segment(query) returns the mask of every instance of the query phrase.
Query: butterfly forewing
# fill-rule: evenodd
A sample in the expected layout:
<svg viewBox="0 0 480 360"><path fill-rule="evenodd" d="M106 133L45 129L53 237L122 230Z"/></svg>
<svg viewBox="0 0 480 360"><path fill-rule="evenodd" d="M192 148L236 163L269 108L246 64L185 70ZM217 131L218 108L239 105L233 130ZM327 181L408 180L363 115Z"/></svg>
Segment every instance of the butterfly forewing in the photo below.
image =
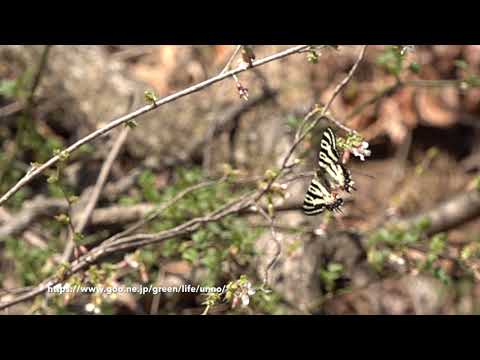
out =
<svg viewBox="0 0 480 360"><path fill-rule="evenodd" d="M319 159L318 163L320 168L324 170L329 177L341 188L348 192L349 192L353 189L353 182L351 179L351 175L348 169L341 164L336 145L336 138L333 132L329 127L324 132L321 141L321 149L319 153Z"/></svg>

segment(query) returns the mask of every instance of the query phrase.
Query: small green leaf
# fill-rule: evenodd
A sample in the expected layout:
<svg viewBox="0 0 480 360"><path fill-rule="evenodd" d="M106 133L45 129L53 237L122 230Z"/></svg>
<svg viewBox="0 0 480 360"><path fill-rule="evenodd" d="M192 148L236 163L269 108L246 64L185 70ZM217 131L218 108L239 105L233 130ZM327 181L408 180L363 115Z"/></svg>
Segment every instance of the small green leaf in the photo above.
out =
<svg viewBox="0 0 480 360"><path fill-rule="evenodd" d="M309 63L316 64L318 63L319 57L318 53L314 50L310 50L307 55L307 60Z"/></svg>
<svg viewBox="0 0 480 360"><path fill-rule="evenodd" d="M480 176L477 176L475 179L475 186L476 190L480 192Z"/></svg>
<svg viewBox="0 0 480 360"><path fill-rule="evenodd" d="M79 197L75 195L72 195L68 197L67 201L72 204L76 202L77 200L78 202Z"/></svg>
<svg viewBox="0 0 480 360"><path fill-rule="evenodd" d="M445 271L442 267L438 267L433 270L433 275L446 285L448 285L451 283L451 279L450 277Z"/></svg>
<svg viewBox="0 0 480 360"><path fill-rule="evenodd" d="M138 124L135 120L131 119L133 120L129 120L125 123L125 127L126 126L132 129L136 128L138 125Z"/></svg>
<svg viewBox="0 0 480 360"><path fill-rule="evenodd" d="M464 60L456 60L455 62L455 66L461 69L466 70L468 69L468 63Z"/></svg>
<svg viewBox="0 0 480 360"><path fill-rule="evenodd" d="M81 242L85 237L82 233L76 232L74 234L74 238L75 242Z"/></svg>
<svg viewBox="0 0 480 360"><path fill-rule="evenodd" d="M17 80L4 80L0 81L0 95L5 96L3 97L10 98L15 97L17 90L18 83Z"/></svg>
<svg viewBox="0 0 480 360"><path fill-rule="evenodd" d="M412 62L409 66L409 70L414 73L416 74L420 73L421 69L421 65L415 62Z"/></svg>
<svg viewBox="0 0 480 360"><path fill-rule="evenodd" d="M183 259L191 262L192 263L196 262L199 256L198 251L194 248L188 248L182 253L182 257Z"/></svg>
<svg viewBox="0 0 480 360"><path fill-rule="evenodd" d="M146 90L144 93L145 100L149 103L153 103L152 104L156 102L157 98L156 94L151 90Z"/></svg>
<svg viewBox="0 0 480 360"><path fill-rule="evenodd" d="M440 254L444 251L446 244L447 237L446 234L442 233L434 236L431 240L430 247L430 251L435 254Z"/></svg>
<svg viewBox="0 0 480 360"><path fill-rule="evenodd" d="M59 157L59 161L63 162L64 161L68 160L70 153L66 150L55 149L53 152L54 154L54 156L58 156Z"/></svg>
<svg viewBox="0 0 480 360"><path fill-rule="evenodd" d="M343 265L339 263L329 263L328 267L328 271L338 273L343 271Z"/></svg>
<svg viewBox="0 0 480 360"><path fill-rule="evenodd" d="M52 184L58 182L59 178L57 174L53 174L51 175L47 178L47 182L50 184Z"/></svg>
<svg viewBox="0 0 480 360"><path fill-rule="evenodd" d="M58 222L62 224L67 225L69 224L70 220L69 216L65 214L60 214L54 217Z"/></svg>

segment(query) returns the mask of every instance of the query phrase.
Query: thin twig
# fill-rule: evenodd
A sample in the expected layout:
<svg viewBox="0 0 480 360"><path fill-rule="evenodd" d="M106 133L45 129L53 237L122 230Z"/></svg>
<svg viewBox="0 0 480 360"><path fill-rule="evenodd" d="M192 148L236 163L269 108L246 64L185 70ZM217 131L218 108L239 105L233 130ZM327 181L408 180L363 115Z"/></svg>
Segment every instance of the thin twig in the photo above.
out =
<svg viewBox="0 0 480 360"><path fill-rule="evenodd" d="M262 288L268 286L269 282L269 273L277 261L281 253L281 246L280 242L277 237L275 229L274 218L269 216L265 210L262 207L258 206L258 209L261 215L265 217L265 219L269 222L272 238L276 246L276 251L273 257L267 265L265 269L264 276L263 285L262 283Z"/></svg>
<svg viewBox="0 0 480 360"><path fill-rule="evenodd" d="M248 67L241 66L235 69L216 76L168 96L164 97L112 121L103 127L93 132L66 148L64 151L69 154L81 147L83 145L90 142L117 127L157 108L185 96L199 91L227 78L255 67L261 66L270 62L284 58L297 53L302 50L308 47L308 45L300 45L285 50L252 63L252 66ZM12 196L21 188L31 182L33 179L60 160L60 155L56 155L43 164L34 168L29 172L0 198L0 206Z"/></svg>
<svg viewBox="0 0 480 360"><path fill-rule="evenodd" d="M42 53L40 61L37 72L36 71L35 77L32 83L27 100L27 105L26 106L28 110L26 111L30 111L29 110L33 104L35 94L40 82L46 68L49 53L52 46L53 45L45 45L44 49Z"/></svg>
<svg viewBox="0 0 480 360"><path fill-rule="evenodd" d="M224 67L220 73L221 74L225 73L229 68L230 68L231 64L237 55L241 48L241 45L237 45L236 49L234 51Z"/></svg>
<svg viewBox="0 0 480 360"><path fill-rule="evenodd" d="M42 238L33 231L27 229L22 235L25 240L30 244L34 246L38 247L42 249L47 249L48 245ZM15 217L9 213L6 209L0 207L0 221L8 225ZM0 242L2 242L4 237L8 236L8 231L6 234L3 230L3 226L0 226L0 234L3 232L3 236L1 234L0 236ZM28 226L28 224L25 225ZM12 229L14 228L9 228Z"/></svg>
<svg viewBox="0 0 480 360"><path fill-rule="evenodd" d="M357 69L358 66L364 57L366 50L368 45L363 45L359 55L356 61L346 77L337 85L332 96L331 96L329 100L325 106L326 111L329 111L328 110L335 99L345 86L349 83ZM348 128L344 128L341 124L337 124L337 126L341 127L343 129L348 132L352 131Z"/></svg>
<svg viewBox="0 0 480 360"><path fill-rule="evenodd" d="M367 107L375 103L379 100L385 96L390 96L394 94L402 85L402 83L400 82L396 82L395 84L390 86L386 87L378 92L373 96L353 109L350 114L348 114L345 118L347 122L360 113Z"/></svg>
<svg viewBox="0 0 480 360"><path fill-rule="evenodd" d="M125 127L120 133L113 145L108 155L103 164L95 185L92 191L89 195L88 201L75 226L75 230L79 233L83 232L89 221L93 211L100 197L100 195L104 187L114 162L127 138L130 128L131 127ZM62 256L62 261L69 261L75 246L75 241L74 234L70 233L64 252Z"/></svg>
<svg viewBox="0 0 480 360"><path fill-rule="evenodd" d="M16 113L23 110L25 106L25 103L21 101L16 101L14 102L9 104L4 106L5 107L0 108L0 118L8 116Z"/></svg>
<svg viewBox="0 0 480 360"><path fill-rule="evenodd" d="M134 232L160 216L163 212L189 194L199 189L214 185L224 181L226 179L222 178L222 179L215 181L208 181L197 184L185 189L177 194L171 199L164 203L153 211L145 218L140 220L125 230L121 232L116 234L103 242L108 243L114 242L119 239L126 236L130 235Z"/></svg>

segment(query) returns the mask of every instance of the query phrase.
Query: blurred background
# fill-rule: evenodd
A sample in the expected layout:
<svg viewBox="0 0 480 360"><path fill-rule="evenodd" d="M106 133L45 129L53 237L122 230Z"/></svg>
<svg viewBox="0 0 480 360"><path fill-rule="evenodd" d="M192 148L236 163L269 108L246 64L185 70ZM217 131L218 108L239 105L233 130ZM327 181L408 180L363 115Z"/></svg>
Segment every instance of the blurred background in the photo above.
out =
<svg viewBox="0 0 480 360"><path fill-rule="evenodd" d="M281 194L270 199L275 211L275 230L282 251L270 274L269 292L257 289L276 250L268 222L254 211L236 214L201 228L190 236L178 237L128 253L117 254L70 278L71 283L119 286L145 284L159 286L253 284L248 305L194 293L99 295L41 295L2 311L11 314L201 314L207 309L210 314L474 314L480 311L480 196L480 45L388 46L371 45L353 77L331 106L330 112L340 122L362 134L373 154L363 161L353 157L348 163L358 190L347 197L343 215L307 217L300 210L310 177L293 180ZM317 52L298 54L257 67L161 107L136 119L109 173L105 186L86 226L74 240L86 250L136 222L184 190L209 179L219 179L227 173L239 181L217 183L187 195L141 229L154 234L211 211L258 185L254 181L243 182L238 179L260 177L279 166L303 118L317 104L327 103L338 83L345 77L358 57L361 46L331 46ZM113 45L109 46L4 46L0 46L0 189L2 196L28 171L32 163L43 163L63 148L119 117L146 104L145 90L160 98L217 75L228 61L236 45L172 46ZM0 299L6 300L56 273L65 260L65 248L85 204L83 195L96 184L100 169L122 129L117 129L83 146L58 167L53 168L24 187L0 208ZM322 130L330 124L340 138L347 134L332 124L320 123L298 148L296 156L301 162L295 173L315 171ZM253 51L257 60L290 47L254 45ZM247 100L239 95L238 84L249 91ZM232 68L238 67L240 56L232 62ZM404 227L389 226L402 220Z"/></svg>

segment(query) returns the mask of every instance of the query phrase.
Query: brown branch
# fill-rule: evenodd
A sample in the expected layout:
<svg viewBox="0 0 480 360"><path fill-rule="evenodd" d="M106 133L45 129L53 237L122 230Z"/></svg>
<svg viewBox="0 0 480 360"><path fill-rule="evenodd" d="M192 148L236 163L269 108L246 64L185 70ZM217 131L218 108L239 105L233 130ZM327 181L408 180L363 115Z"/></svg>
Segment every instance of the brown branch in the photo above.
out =
<svg viewBox="0 0 480 360"><path fill-rule="evenodd" d="M32 245L42 249L46 249L48 245L47 244L44 240L33 231L25 231L22 235L25 241ZM9 213L9 212L2 208L0 208L0 222L6 223L11 222L14 218L14 216ZM8 236L9 234L7 229L7 232L2 235L4 236ZM0 236L0 238L0 243L2 240Z"/></svg>
<svg viewBox="0 0 480 360"><path fill-rule="evenodd" d="M64 199L55 199L39 196L31 200L25 202L21 210L14 214L5 215L7 211L1 207L2 219L4 224L0 226L0 243L5 237L19 234L27 229L30 225L41 217L46 217L55 215L68 209L68 205ZM141 171L136 168L123 178L114 183L107 184L100 196L101 199L113 199L134 185ZM106 225L111 224L111 220L108 219L109 207L101 209L94 210L91 220L91 225L103 225L105 220ZM117 215L114 208L126 210L128 213L128 208L121 206L112 206L112 215ZM90 194L94 186L90 186L83 192ZM28 236L29 230L23 235ZM139 218L135 218L130 220L131 222Z"/></svg>
<svg viewBox="0 0 480 360"><path fill-rule="evenodd" d="M4 106L5 107L0 108L0 118L9 116L10 115L14 114L23 110L25 106L25 103L21 101L16 101L12 103Z"/></svg>
<svg viewBox="0 0 480 360"><path fill-rule="evenodd" d="M49 53L52 45L45 45L43 52L42 51L40 62L29 92L29 94L26 103L27 112L29 111L33 104L34 99L36 91L40 83L40 81L46 69L47 62Z"/></svg>
<svg viewBox="0 0 480 360"><path fill-rule="evenodd" d="M112 121L103 127L93 132L66 148L64 151L69 154L81 147L83 145L90 142L99 137L111 131L111 130L159 107L183 97L204 89L216 83L232 76L248 70L255 67L261 66L270 62L284 58L297 53L302 50L308 48L308 45L296 46L254 62L251 67L239 67L235 69L216 76L168 96L161 98L150 104L144 106ZM4 203L20 189L32 181L36 177L42 173L47 169L59 161L61 156L60 154L53 157L43 164L33 168L9 190L0 198L0 206Z"/></svg>
<svg viewBox="0 0 480 360"><path fill-rule="evenodd" d="M430 222L430 226L426 231L427 235L431 235L440 232L446 231L462 224L468 221L480 216L480 192L476 190L472 190L468 192L460 194L432 209L423 213L401 220L393 221L392 224L408 228L414 225L423 219L427 218Z"/></svg>
<svg viewBox="0 0 480 360"><path fill-rule="evenodd" d="M101 208L94 209L90 218L89 224L93 226L107 226L117 224L126 224L137 221L124 231L115 235L115 238L123 237L130 234L139 229L158 217L167 209L179 201L187 195L199 189L218 184L226 180L226 178L219 178L221 179L207 181L194 185L183 190L164 203L159 205L144 203L126 206L122 205L113 205ZM67 202L63 199L44 198L42 195L33 200L25 202L22 210L13 215L2 215L6 210L0 209L1 218L4 223L0 228L0 243L5 237L16 235L24 231L41 217L50 217L67 210L68 206ZM124 186L133 182L137 175L136 171L128 177L131 179L127 182L123 184L123 179L116 183L105 186L105 191L101 193L100 198L111 197L115 197L119 193L123 192ZM234 184L243 184L255 182L260 178L257 177L244 179L240 179ZM90 186L84 193L90 194L92 189Z"/></svg>
<svg viewBox="0 0 480 360"><path fill-rule="evenodd" d="M140 204L138 208L133 211L143 211L148 210L142 217L149 213L149 215L145 218L140 220L125 230L121 232L116 234L103 242L108 243L113 242L121 238L129 235L147 224L155 219L163 213L167 209L179 201L184 197L189 194L199 189L213 185L223 181L223 179L216 181L209 181L197 184L186 189L185 189L174 196L174 197L158 207L154 207L149 209L147 206Z"/></svg>
<svg viewBox="0 0 480 360"><path fill-rule="evenodd" d="M39 217L44 216L50 216L66 209L67 205L64 199L47 199L42 196L39 196L33 200L25 203L22 209L19 213L14 214L11 220L0 226L0 242L4 241L5 237L17 234L27 229L29 225Z"/></svg>
<svg viewBox="0 0 480 360"><path fill-rule="evenodd" d="M280 241L278 240L275 228L274 219L273 217L269 216L267 212L262 208L258 207L260 214L268 221L271 232L272 238L276 246L276 250L273 257L267 265L265 269L263 282L262 287L268 286L269 282L269 273L277 261L281 254L281 249L282 249Z"/></svg>

